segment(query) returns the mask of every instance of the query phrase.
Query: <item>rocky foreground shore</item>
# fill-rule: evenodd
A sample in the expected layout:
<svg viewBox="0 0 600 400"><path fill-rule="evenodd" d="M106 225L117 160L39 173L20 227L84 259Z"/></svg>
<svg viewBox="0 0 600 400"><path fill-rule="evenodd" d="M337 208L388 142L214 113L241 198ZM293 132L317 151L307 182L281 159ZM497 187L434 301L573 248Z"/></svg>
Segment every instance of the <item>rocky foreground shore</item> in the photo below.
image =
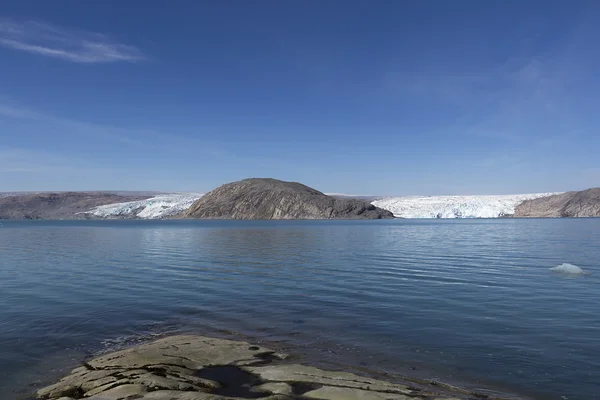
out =
<svg viewBox="0 0 600 400"><path fill-rule="evenodd" d="M476 399L500 399L437 384L396 384L343 372L327 371L290 362L288 356L263 347L243 342L187 335L169 337L129 349L101 356L85 363L55 384L39 390L37 394L38 398L68 400L76 399L105 400L200 400L245 399L284 400L297 399L350 400L399 400L420 399L425 400Z"/></svg>

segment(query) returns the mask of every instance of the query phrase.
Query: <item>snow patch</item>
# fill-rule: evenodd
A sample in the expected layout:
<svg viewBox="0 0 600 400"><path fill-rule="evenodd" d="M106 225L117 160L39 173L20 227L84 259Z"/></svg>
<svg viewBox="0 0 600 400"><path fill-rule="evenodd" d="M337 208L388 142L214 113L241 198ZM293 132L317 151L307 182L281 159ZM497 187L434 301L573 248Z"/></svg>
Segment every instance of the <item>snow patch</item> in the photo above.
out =
<svg viewBox="0 0 600 400"><path fill-rule="evenodd" d="M554 272L573 275L580 275L585 273L585 271L581 268L575 265L567 263L563 263L563 264L550 268L551 271Z"/></svg>
<svg viewBox="0 0 600 400"><path fill-rule="evenodd" d="M522 201L553 195L559 193L536 193L534 194L503 195L459 196L426 196L394 197L377 200L371 203L376 206L392 212L396 217L407 218L496 218L514 214L516 208Z"/></svg>
<svg viewBox="0 0 600 400"><path fill-rule="evenodd" d="M160 195L144 200L133 201L99 206L92 209L86 213L95 217L109 219L122 218L160 219L175 215L186 210L198 199L203 195L195 193L177 193Z"/></svg>

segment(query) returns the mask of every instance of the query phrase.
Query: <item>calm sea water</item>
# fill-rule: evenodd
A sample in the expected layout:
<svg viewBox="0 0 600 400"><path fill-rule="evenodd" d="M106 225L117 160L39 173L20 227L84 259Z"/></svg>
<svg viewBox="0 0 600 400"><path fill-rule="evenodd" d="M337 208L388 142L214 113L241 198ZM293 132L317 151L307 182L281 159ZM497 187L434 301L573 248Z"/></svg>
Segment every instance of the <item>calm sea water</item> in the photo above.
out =
<svg viewBox="0 0 600 400"><path fill-rule="evenodd" d="M0 222L0 399L25 398L35 389L95 352L112 349L167 332L192 332L222 334L226 330L254 340L276 343L318 361L456 382L472 387L488 387L542 399L600 399L600 219L510 220L416 220L340 222L311 221L219 222L200 221ZM588 270L591 274L575 278L552 273L548 269L567 261Z"/></svg>

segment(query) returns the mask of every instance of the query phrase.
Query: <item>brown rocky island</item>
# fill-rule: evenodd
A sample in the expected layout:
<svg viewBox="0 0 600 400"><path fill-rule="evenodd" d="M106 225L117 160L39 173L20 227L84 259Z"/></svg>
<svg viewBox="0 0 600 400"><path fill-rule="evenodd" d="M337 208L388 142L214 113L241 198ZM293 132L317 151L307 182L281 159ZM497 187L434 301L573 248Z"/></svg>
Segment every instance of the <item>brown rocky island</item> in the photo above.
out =
<svg viewBox="0 0 600 400"><path fill-rule="evenodd" d="M391 212L377 207L366 201L355 199L341 199L330 196L297 182L289 182L267 178L251 178L223 185L205 195L195 202L181 217L187 218L208 219L248 219L259 220L282 219L374 219L395 218Z"/></svg>
<svg viewBox="0 0 600 400"><path fill-rule="evenodd" d="M244 342L187 335L169 337L128 349L101 356L85 363L55 384L39 390L37 394L38 399L67 400L79 399L100 400L212 400L253 399L276 400L311 399L334 400L419 400L501 399L479 393L474 393L440 384L429 384L414 382L398 384L356 375L348 372L327 371L289 361L288 356L263 347Z"/></svg>

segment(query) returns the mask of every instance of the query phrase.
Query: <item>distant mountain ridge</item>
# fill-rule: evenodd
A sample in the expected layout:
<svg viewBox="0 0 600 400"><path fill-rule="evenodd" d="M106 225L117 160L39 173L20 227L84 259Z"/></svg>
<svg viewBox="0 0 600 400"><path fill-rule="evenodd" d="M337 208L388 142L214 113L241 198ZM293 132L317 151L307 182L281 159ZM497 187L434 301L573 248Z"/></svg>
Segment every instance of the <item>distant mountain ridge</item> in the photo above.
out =
<svg viewBox="0 0 600 400"><path fill-rule="evenodd" d="M560 193L541 193L525 195L463 196L428 196L382 197L339 194L326 194L298 183L279 181L266 178L258 191L253 195L241 196L246 205L238 205L235 213L215 213L215 202L203 203L204 211L199 210L196 203L204 196L199 193L170 193L150 191L26 192L0 192L0 219L139 219L194 218L243 218L240 210L252 204L262 209L251 218L390 218L381 211L392 212L396 217L409 218L479 218L520 217L526 218L593 217L600 217L600 187L583 191ZM267 196L272 207L278 201L283 201L284 207L269 208L263 208L259 200L265 197L265 190L271 194ZM221 211L228 210L220 203ZM194 213L185 217L186 212ZM234 199L229 199L231 205Z"/></svg>
<svg viewBox="0 0 600 400"><path fill-rule="evenodd" d="M121 195L112 193L98 192L39 192L41 193L18 194L10 194L0 197L0 219L82 219L86 218L84 213L94 207L106 204L146 199L151 196L129 195Z"/></svg>
<svg viewBox="0 0 600 400"><path fill-rule="evenodd" d="M341 199L329 196L305 185L295 182L289 182L268 178L251 178L223 185L205 195L195 202L181 217L188 218L215 219L260 219L264 220L273 219L373 219L394 218L392 213L377 207L366 201L354 199Z"/></svg>

